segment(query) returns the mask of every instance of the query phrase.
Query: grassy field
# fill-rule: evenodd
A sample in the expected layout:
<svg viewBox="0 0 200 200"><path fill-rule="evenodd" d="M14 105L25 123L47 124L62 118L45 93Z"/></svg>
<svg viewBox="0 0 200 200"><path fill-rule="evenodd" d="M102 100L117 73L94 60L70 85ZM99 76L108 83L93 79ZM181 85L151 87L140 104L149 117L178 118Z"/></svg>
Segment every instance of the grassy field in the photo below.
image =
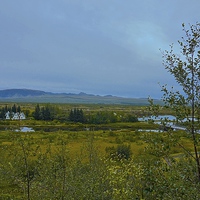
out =
<svg viewBox="0 0 200 200"><path fill-rule="evenodd" d="M133 155L137 155L141 153L144 149L146 145L146 141L143 137L148 134L152 135L157 134L153 132L149 133L144 130L156 129L157 126L150 124L141 122L133 123L119 123L99 125L96 126L92 125L87 125L87 130L85 130L85 125L79 124L65 124L61 125L45 124L40 124L41 122L37 123L31 125L31 127L37 131L33 132L27 132L27 133L8 130L1 131L0 136L0 147L11 144L14 136L19 136L23 137L27 135L31 136L32 139L36 145L40 145L42 149L46 149L49 144L51 144L53 148L56 148L57 139L62 138L67 143L67 147L72 158L79 154L84 147L92 138L95 146L102 155L105 155L106 151L104 150L108 147L115 147L120 144L127 144L131 146L131 150L133 153ZM191 150L193 146L189 137L183 133L174 132L174 134L179 134L181 138L181 142L190 150ZM182 149L178 146L174 146L172 151L175 153L181 153ZM19 124L11 123L13 124L9 127L15 130L15 129L19 128ZM27 123L23 122L23 125L27 126ZM138 129L142 129L145 131L138 131ZM6 127L1 125L1 129Z"/></svg>
<svg viewBox="0 0 200 200"><path fill-rule="evenodd" d="M85 124L79 123L61 122L57 120L51 121L38 121L33 119L32 117L28 117L27 120L16 121L12 120L0 120L0 142L1 146L8 142L9 142L10 133L19 134L21 135L30 134L37 143L42 143L43 148L45 148L45 145L49 143L53 143L56 138L60 135L67 141L69 150L73 156L78 153L90 137L94 137L94 141L100 152L104 155L106 147L115 146L123 143L130 144L133 154L138 154L144 149L145 145L142 135L147 134L144 132L139 132L140 129L144 130L159 129L158 125L150 123L144 122L122 122L102 124ZM70 109L74 108L78 108L82 109L86 115L89 113L93 113L101 111L108 112L116 112L118 115L126 113L134 113L136 116L141 117L147 115L149 115L147 106L118 105L96 104L51 104L59 108L63 112L69 112ZM30 111L30 116L34 109L37 103L20 103L21 109ZM21 128L19 127L28 127L33 128L34 132L27 133L15 132ZM161 115L166 114L172 114L172 111L168 110L162 109L160 113ZM0 108L6 105L12 107L13 103L0 103ZM187 138L185 142L190 147L190 142L188 143Z"/></svg>
<svg viewBox="0 0 200 200"><path fill-rule="evenodd" d="M111 169L115 167L109 160L113 152L117 151L118 147L125 147L126 151L130 146L131 158L130 162L141 163L143 159L151 160L152 155L152 163L155 158L161 159L165 163L165 157L170 156L178 161L185 153L182 144L187 151L193 151L193 145L190 137L185 131L161 132L151 132L145 130L158 130L160 126L155 124L146 122L121 122L101 124L75 123L67 121L62 122L57 120L50 121L34 120L31 116L28 119L19 121L9 120L0 120L0 176L1 180L0 187L0 199L21 199L26 196L29 187L32 187L31 194L37 196L37 192L34 194L34 187L38 189L44 180L37 176L36 180L30 180L31 183L40 184L36 186L29 185L27 177L27 173L31 172L33 166L39 170L41 175L48 172L49 179L47 184L51 184L50 174L54 172L54 167L58 165L61 173L65 164L69 167L70 173L75 173L78 183L86 172L86 180L89 178L90 174L87 175L87 168L91 163L90 159L93 159L92 163L98 166L90 171L91 175L95 177L95 170L99 171L98 164L107 173L107 167ZM67 112L74 107L83 109L86 113L104 111L115 112L119 114L126 113L134 113L141 117L144 113L148 115L148 109L143 106L92 105L62 104L56 104L61 110ZM21 104L22 109L28 109L33 111L36 104ZM19 131L23 127L27 127L35 131L29 132L23 132ZM60 180L62 180L63 175L60 173L57 185L61 184ZM173 114L163 109L160 114ZM129 166L128 162L124 162L124 166ZM96 160L101 159L101 165ZM73 179L69 184L74 184ZM104 164L103 160L107 160ZM80 172L76 167L80 168ZM56 187L52 186L53 190ZM100 178L100 172L98 172ZM75 187L81 187L80 185Z"/></svg>

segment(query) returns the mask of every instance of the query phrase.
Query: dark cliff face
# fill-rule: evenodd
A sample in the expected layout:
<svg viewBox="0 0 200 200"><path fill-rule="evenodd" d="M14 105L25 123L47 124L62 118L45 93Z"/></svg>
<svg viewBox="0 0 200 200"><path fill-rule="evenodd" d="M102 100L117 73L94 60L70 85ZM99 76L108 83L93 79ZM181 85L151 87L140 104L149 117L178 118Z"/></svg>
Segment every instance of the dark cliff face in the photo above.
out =
<svg viewBox="0 0 200 200"><path fill-rule="evenodd" d="M2 98L17 97L35 96L41 96L47 94L46 92L37 90L21 89L7 89L5 90L0 90L0 97Z"/></svg>

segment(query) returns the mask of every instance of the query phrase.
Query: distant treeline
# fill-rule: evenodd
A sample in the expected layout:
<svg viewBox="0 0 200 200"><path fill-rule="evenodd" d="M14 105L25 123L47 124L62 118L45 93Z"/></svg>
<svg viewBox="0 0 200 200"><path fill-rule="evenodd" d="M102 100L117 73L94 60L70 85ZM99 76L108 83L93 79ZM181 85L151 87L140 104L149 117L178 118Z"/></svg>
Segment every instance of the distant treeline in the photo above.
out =
<svg viewBox="0 0 200 200"><path fill-rule="evenodd" d="M45 121L51 120L66 121L73 122L77 123L77 122L81 123L102 124L108 123L123 122L137 122L138 118L133 114L129 114L125 113L121 114L120 115L111 111L92 112L92 113L89 112L85 113L82 109L74 108L70 110L66 111L61 111L58 107L48 104L44 106L39 106L41 105L37 104L34 111L32 115L35 120L47 120Z"/></svg>
<svg viewBox="0 0 200 200"><path fill-rule="evenodd" d="M1 119L5 119L6 118L6 114L9 110L10 113L15 113L19 112L20 114L21 110L21 108L18 104L18 107L15 103L13 106L7 106L7 105L1 108L0 109L0 117Z"/></svg>
<svg viewBox="0 0 200 200"><path fill-rule="evenodd" d="M10 114L19 112L24 112L25 115L27 119L31 118L37 120L51 121L56 120L62 122L86 123L95 124L102 124L120 122L135 122L139 121L135 113L130 113L132 112L127 113L126 111L117 113L109 110L107 111L93 111L85 110L80 108L64 109L59 107L59 106L51 104L41 105L37 104L34 108L22 108L18 105L14 104L15 105L8 105L1 107L0 108L0 119L4 119L6 118L6 114L9 110Z"/></svg>

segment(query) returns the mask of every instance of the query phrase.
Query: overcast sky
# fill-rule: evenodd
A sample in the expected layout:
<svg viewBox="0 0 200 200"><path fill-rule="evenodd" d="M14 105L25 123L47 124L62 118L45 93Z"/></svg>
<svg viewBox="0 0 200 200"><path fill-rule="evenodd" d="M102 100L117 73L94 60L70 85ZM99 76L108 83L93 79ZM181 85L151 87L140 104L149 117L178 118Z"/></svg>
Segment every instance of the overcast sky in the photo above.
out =
<svg viewBox="0 0 200 200"><path fill-rule="evenodd" d="M90 94L105 95L109 94L118 96L129 97L148 97L149 95L156 98L161 96L160 87L158 83L163 84L174 85L175 83L162 64L162 56L159 49L168 50L171 43L176 43L184 35L181 25L183 22L187 25L196 23L200 18L200 0L0 0L0 89L23 88L42 90L49 92L58 92L75 93L84 92Z"/></svg>

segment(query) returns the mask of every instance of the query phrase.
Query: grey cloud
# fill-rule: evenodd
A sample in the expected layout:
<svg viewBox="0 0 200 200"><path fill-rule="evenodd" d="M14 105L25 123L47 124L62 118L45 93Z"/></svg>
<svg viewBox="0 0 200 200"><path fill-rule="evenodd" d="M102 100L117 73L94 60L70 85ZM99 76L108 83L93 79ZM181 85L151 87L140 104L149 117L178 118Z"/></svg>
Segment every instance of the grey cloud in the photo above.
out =
<svg viewBox="0 0 200 200"><path fill-rule="evenodd" d="M113 95L145 97L151 94L155 96L160 96L160 89L157 83L162 81L171 84L175 84L172 78L164 69L162 65L162 57L159 49L167 49L172 42L175 42L182 37L181 24L182 22L194 24L199 18L199 8L200 4L198 0L189 1L189 0L166 1L160 2L160 0L150 1L130 0L126 1L114 0L105 1L79 0L61 0L57 1L53 0L32 0L6 1L0 0L0 24L1 28L0 37L0 43L3 48L0 49L0 66L4 73L0 75L1 84L0 89L9 88L28 87L34 89L40 89L48 91L69 92L85 92L97 94L113 94Z"/></svg>

